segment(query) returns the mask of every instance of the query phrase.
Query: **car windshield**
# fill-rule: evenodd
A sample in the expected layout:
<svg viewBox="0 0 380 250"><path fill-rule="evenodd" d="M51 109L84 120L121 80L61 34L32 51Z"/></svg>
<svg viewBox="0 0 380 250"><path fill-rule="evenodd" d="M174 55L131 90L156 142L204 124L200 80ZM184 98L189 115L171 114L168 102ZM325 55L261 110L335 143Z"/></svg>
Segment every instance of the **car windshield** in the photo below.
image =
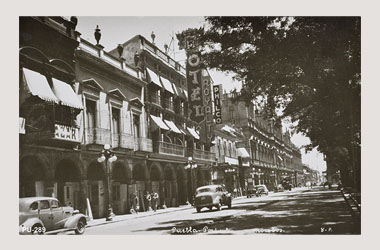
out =
<svg viewBox="0 0 380 250"><path fill-rule="evenodd" d="M198 189L196 192L198 195L198 193L211 192L214 190L210 188L200 188L202 189Z"/></svg>

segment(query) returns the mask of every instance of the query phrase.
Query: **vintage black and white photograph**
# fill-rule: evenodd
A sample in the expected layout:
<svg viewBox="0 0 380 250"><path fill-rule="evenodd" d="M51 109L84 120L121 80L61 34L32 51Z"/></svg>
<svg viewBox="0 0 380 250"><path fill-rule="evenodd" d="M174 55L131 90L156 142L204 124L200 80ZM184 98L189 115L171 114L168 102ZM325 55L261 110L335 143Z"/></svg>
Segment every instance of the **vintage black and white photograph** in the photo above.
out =
<svg viewBox="0 0 380 250"><path fill-rule="evenodd" d="M19 214L19 234L78 235L259 235L361 235L361 15L337 16L229 16L33 16L19 15L19 160L18 172Z"/></svg>

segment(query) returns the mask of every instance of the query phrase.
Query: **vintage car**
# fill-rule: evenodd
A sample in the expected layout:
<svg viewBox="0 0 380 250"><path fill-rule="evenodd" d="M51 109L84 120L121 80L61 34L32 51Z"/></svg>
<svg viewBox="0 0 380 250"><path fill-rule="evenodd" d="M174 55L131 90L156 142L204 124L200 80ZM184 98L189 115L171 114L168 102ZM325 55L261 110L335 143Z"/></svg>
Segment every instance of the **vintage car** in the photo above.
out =
<svg viewBox="0 0 380 250"><path fill-rule="evenodd" d="M77 210L75 210L71 207L62 207L60 203L56 198L50 197L28 197L28 198L19 198L19 230L20 234L35 234L56 233L64 231L74 230L76 234L83 234L85 230L87 222L86 217Z"/></svg>
<svg viewBox="0 0 380 250"><path fill-rule="evenodd" d="M256 187L257 193L268 195L269 191L266 186L267 185L259 184L261 185L256 185Z"/></svg>
<svg viewBox="0 0 380 250"><path fill-rule="evenodd" d="M284 190L284 186L283 188L282 184L278 184L274 189L274 192L283 192Z"/></svg>
<svg viewBox="0 0 380 250"><path fill-rule="evenodd" d="M202 208L206 207L212 210L213 207L215 207L219 210L221 210L221 206L225 205L229 208L231 208L232 202L232 198L230 193L226 191L225 187L222 185L210 185L206 186L203 186L196 189L194 205L196 208L196 212L200 212Z"/></svg>

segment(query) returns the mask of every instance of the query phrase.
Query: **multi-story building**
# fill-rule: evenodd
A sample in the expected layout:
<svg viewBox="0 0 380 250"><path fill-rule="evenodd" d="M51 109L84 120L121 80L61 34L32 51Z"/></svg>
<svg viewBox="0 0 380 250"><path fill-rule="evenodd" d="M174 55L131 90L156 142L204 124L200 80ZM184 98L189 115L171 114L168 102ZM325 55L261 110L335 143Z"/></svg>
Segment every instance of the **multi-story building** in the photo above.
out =
<svg viewBox="0 0 380 250"><path fill-rule="evenodd" d="M77 19L73 17L70 21L60 17L20 17L20 197L29 196L56 196L63 203L85 212L89 200L94 218L103 217L107 211L107 202L111 204L115 213L120 214L129 212L135 195L139 197L140 210L147 210L143 195L147 192L159 192L159 206L177 206L190 200L196 187L211 183L210 169L215 160L215 153L200 142L199 133L195 129L197 124L189 118L187 110L187 91L185 69L178 63L142 36L137 36L107 53L100 44L101 33L99 28L95 33L96 45L82 39L79 32L75 31ZM101 151L108 143L118 159L111 163L99 162ZM184 168L190 164L197 167L189 171Z"/></svg>
<svg viewBox="0 0 380 250"><path fill-rule="evenodd" d="M165 198L165 203L168 207L183 204L191 198L195 187L211 183L210 169L215 160L215 154L200 141L199 134L195 129L197 124L189 118L188 109L188 97L186 79L186 70L177 62L156 46L141 35L138 35L110 51L111 55L123 58L127 64L138 68L146 85L143 102L146 112L148 126L147 131L147 137L153 141L153 151L147 157L146 172L151 173L149 177L152 183L145 188L149 190L160 190L161 196ZM198 167L195 171L186 171L185 167L190 161Z"/></svg>
<svg viewBox="0 0 380 250"><path fill-rule="evenodd" d="M74 52L78 45L76 38L78 34L75 30L77 19L73 17L70 21L61 17L20 17L20 40L19 47L20 65L19 111L20 119L19 174L19 197L40 196L56 196L77 209L84 205L80 201L83 196L79 188L84 184L81 180L82 173L78 167L78 162L74 159L79 159L79 154L76 150L80 142L80 136L78 119L80 119L83 107L77 93L78 84L75 78ZM65 185L66 181L71 184Z"/></svg>
<svg viewBox="0 0 380 250"><path fill-rule="evenodd" d="M254 102L247 103L243 101L233 101L233 94L223 93L221 100L222 105L221 110L223 124L239 127L242 129L245 138L237 144L239 148L245 148L251 158L250 167L242 167L241 171L242 186L243 191L251 178L255 184L265 184L271 190L278 184L285 180L291 181L295 187L297 184L297 173L302 174L302 165L301 154L298 148L291 143L289 133L282 133L282 126L276 126L273 121L265 118L263 113L256 108Z"/></svg>

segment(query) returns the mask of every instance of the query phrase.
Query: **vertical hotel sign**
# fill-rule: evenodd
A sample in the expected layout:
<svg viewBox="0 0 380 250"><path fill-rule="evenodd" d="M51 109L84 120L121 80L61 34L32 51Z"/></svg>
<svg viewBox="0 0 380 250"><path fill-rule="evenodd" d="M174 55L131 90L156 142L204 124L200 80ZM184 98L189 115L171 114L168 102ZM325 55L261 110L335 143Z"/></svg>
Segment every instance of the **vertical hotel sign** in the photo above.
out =
<svg viewBox="0 0 380 250"><path fill-rule="evenodd" d="M214 124L213 120L212 103L211 90L212 92L211 83L211 78L207 71L208 70L202 69L202 86L204 114L204 120L202 124L201 122L201 126L203 131L202 135L206 138L207 138L206 143L211 141L213 139L214 133Z"/></svg>
<svg viewBox="0 0 380 250"><path fill-rule="evenodd" d="M214 96L215 114L215 122L216 124L220 124L222 123L221 108L220 97L221 85L214 85L213 88Z"/></svg>
<svg viewBox="0 0 380 250"><path fill-rule="evenodd" d="M202 87L201 67L200 52L193 52L189 51L187 59L187 75L188 95L189 103L190 119L198 123L203 122L204 118Z"/></svg>

